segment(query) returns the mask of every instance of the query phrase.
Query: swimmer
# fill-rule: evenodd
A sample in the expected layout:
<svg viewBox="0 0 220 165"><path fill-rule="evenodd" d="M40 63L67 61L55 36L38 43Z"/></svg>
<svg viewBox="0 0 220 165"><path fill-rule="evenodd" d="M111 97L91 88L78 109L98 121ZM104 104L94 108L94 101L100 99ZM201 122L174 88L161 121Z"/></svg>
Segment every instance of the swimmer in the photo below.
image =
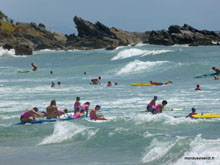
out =
<svg viewBox="0 0 220 165"><path fill-rule="evenodd" d="M76 99L74 106L74 113L76 113L76 109L77 107L81 107L80 98L81 97L77 96Z"/></svg>
<svg viewBox="0 0 220 165"><path fill-rule="evenodd" d="M174 82L171 81L170 80L164 83L158 82L154 82L151 80L150 79L150 84L161 86L162 85L168 85L170 82L170 84Z"/></svg>
<svg viewBox="0 0 220 165"><path fill-rule="evenodd" d="M154 96L154 97L148 105L147 104L146 110L147 112L151 112L151 111L154 105L155 107L156 104L157 96Z"/></svg>
<svg viewBox="0 0 220 165"><path fill-rule="evenodd" d="M53 71L50 71L51 76L53 73Z"/></svg>
<svg viewBox="0 0 220 165"><path fill-rule="evenodd" d="M47 107L46 112L47 116L46 114L47 118L47 119L56 118L58 118L56 117L60 118L60 116L58 112L58 109L56 105L56 100L52 100L50 104L51 105Z"/></svg>
<svg viewBox="0 0 220 165"><path fill-rule="evenodd" d="M87 72L84 72L84 75L87 75Z"/></svg>
<svg viewBox="0 0 220 165"><path fill-rule="evenodd" d="M81 118L83 115L83 113L81 113L81 109L79 105L76 109L75 113L72 117L76 119L79 118Z"/></svg>
<svg viewBox="0 0 220 165"><path fill-rule="evenodd" d="M94 78L91 80L91 84L97 84L95 85L100 84L102 83L100 83L101 77L97 77L99 78Z"/></svg>
<svg viewBox="0 0 220 165"><path fill-rule="evenodd" d="M198 114L196 113L196 109L194 108L192 108L192 113L189 114L185 117L187 118L189 117L193 119L195 118L191 115L193 115Z"/></svg>
<svg viewBox="0 0 220 165"><path fill-rule="evenodd" d="M38 112L38 108L36 107L32 108L34 109L28 110L27 110L21 114L20 119L21 122L25 123L26 122L35 121L36 119L36 117L41 117L41 114L37 113Z"/></svg>
<svg viewBox="0 0 220 165"><path fill-rule="evenodd" d="M110 81L108 81L107 86L112 86L112 82Z"/></svg>
<svg viewBox="0 0 220 165"><path fill-rule="evenodd" d="M118 82L115 82L114 85L117 86L118 84Z"/></svg>
<svg viewBox="0 0 220 165"><path fill-rule="evenodd" d="M201 90L200 86L201 85L197 84L195 90Z"/></svg>
<svg viewBox="0 0 220 165"><path fill-rule="evenodd" d="M55 87L55 83L53 81L51 84L51 87Z"/></svg>
<svg viewBox="0 0 220 165"><path fill-rule="evenodd" d="M220 73L220 69L215 67L212 67L212 71L213 70L217 73L215 74L219 74Z"/></svg>
<svg viewBox="0 0 220 165"><path fill-rule="evenodd" d="M59 80L58 83L59 87L61 84L61 82Z"/></svg>
<svg viewBox="0 0 220 165"><path fill-rule="evenodd" d="M167 105L168 102L165 100L163 100L161 104L156 104L158 105L154 106L151 112L153 114L162 113L163 108Z"/></svg>
<svg viewBox="0 0 220 165"><path fill-rule="evenodd" d="M90 105L90 102L88 102L84 103L81 107L81 111L82 110L86 111L86 116L87 118L89 109Z"/></svg>
<svg viewBox="0 0 220 165"><path fill-rule="evenodd" d="M94 109L90 112L90 119L93 120L108 120L106 119L105 119L103 115L100 115L96 114L96 111L100 110L101 106L100 105L96 105Z"/></svg>
<svg viewBox="0 0 220 165"><path fill-rule="evenodd" d="M33 68L32 70L35 71L38 69L37 65L33 63L31 63L31 64Z"/></svg>

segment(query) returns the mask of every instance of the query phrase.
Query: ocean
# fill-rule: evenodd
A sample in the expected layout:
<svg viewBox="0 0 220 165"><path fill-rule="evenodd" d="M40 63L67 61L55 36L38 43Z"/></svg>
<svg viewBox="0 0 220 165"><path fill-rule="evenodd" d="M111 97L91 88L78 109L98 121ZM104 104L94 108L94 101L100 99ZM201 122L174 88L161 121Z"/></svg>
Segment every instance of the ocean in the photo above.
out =
<svg viewBox="0 0 220 165"><path fill-rule="evenodd" d="M206 46L190 47L186 45L162 46L140 44L135 46L119 47L115 50L107 51L103 49L93 50L85 50L57 51L49 50L35 51L33 56L15 56L13 51L6 51L0 48L0 165L20 165L27 164L58 165L62 164L69 165L138 165L144 164L149 165L199 165L208 164L215 165L220 164L220 119L201 119L195 120L184 117L191 112L191 108L195 107L198 113L220 113L220 80L216 80L212 77L194 78L196 76L213 72L212 67L220 67L220 46ZM80 103L91 102L90 110L97 105L101 105L101 109L98 113L103 115L107 118L112 118L111 122L99 123L94 123L81 119L51 123L19 125L11 125L19 121L20 115L27 109L38 107L39 111L45 111L51 100L55 99L59 109L73 110L74 103L77 96L81 98ZM157 116L149 113L143 113L148 103L152 100L154 96L158 97L157 104L165 100L169 101L166 108L180 108L184 111L165 111ZM174 83L163 86L130 86L131 83L149 84L149 80L163 82L170 80ZM32 61L38 66L38 72L16 73L20 70L31 70ZM101 85L90 85L91 78L102 76ZM196 84L200 84L202 91L195 91ZM113 83L112 87L107 86L108 81ZM51 88L52 80L57 86ZM61 86L57 85L58 80L62 82ZM119 82L116 87L113 82Z"/></svg>

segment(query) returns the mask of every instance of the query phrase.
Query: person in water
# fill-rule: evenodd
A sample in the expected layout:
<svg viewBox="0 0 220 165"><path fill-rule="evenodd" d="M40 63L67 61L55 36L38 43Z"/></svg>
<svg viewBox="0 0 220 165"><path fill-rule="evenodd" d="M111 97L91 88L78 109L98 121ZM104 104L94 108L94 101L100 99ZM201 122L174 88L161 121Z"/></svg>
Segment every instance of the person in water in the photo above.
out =
<svg viewBox="0 0 220 165"><path fill-rule="evenodd" d="M153 114L162 113L163 108L167 105L168 102L165 100L163 100L161 104L156 104L158 105L154 106L151 112Z"/></svg>
<svg viewBox="0 0 220 165"><path fill-rule="evenodd" d="M200 86L201 85L197 84L195 90L201 90Z"/></svg>
<svg viewBox="0 0 220 165"><path fill-rule="evenodd" d="M194 117L192 115L198 114L196 113L196 109L194 108L192 108L192 113L189 114L185 117L188 118L189 117L193 119Z"/></svg>
<svg viewBox="0 0 220 165"><path fill-rule="evenodd" d="M155 106L156 105L157 97L158 96L154 96L154 97L148 105L147 104L146 110L147 112L151 112L153 108L153 106Z"/></svg>
<svg viewBox="0 0 220 165"><path fill-rule="evenodd" d="M100 84L102 83L100 83L101 77L97 77L99 78L94 78L91 80L91 84L97 84L95 85Z"/></svg>
<svg viewBox="0 0 220 165"><path fill-rule="evenodd" d="M58 109L56 105L56 100L52 100L50 104L50 106L48 106L46 110L47 118L48 119L55 118L59 117L57 118L60 118L60 116L58 112Z"/></svg>
<svg viewBox="0 0 220 165"><path fill-rule="evenodd" d="M58 109L58 112L60 116L66 113L68 113L68 110L67 109L61 110Z"/></svg>
<svg viewBox="0 0 220 165"><path fill-rule="evenodd" d="M53 73L53 71L50 71L51 76Z"/></svg>
<svg viewBox="0 0 220 165"><path fill-rule="evenodd" d="M217 73L215 74L220 74L220 69L215 67L212 67L212 71L213 70Z"/></svg>
<svg viewBox="0 0 220 165"><path fill-rule="evenodd" d="M76 113L76 111L77 107L81 107L80 98L81 97L77 96L76 99L74 106L74 113Z"/></svg>
<svg viewBox="0 0 220 165"><path fill-rule="evenodd" d="M214 79L215 80L220 80L220 77L217 77L215 74Z"/></svg>
<svg viewBox="0 0 220 165"><path fill-rule="evenodd" d="M75 113L72 117L76 119L79 118L83 117L83 115L85 114L81 113L81 107L79 105L76 109Z"/></svg>
<svg viewBox="0 0 220 165"><path fill-rule="evenodd" d="M36 64L32 63L31 64L33 68L32 70L35 71L37 71L38 68Z"/></svg>
<svg viewBox="0 0 220 165"><path fill-rule="evenodd" d="M95 113L99 110L100 110L101 106L100 105L96 105L94 109L90 112L90 119L93 120L108 120L106 119L105 119L103 115L99 115Z"/></svg>
<svg viewBox="0 0 220 165"><path fill-rule="evenodd" d="M28 122L36 120L36 117L41 117L42 115L38 113L36 112L38 112L38 108L36 107L32 108L34 109L28 110L27 110L21 114L20 119L20 121L26 123L24 122Z"/></svg>
<svg viewBox="0 0 220 165"><path fill-rule="evenodd" d="M52 88L55 87L55 83L53 82L51 82L51 86Z"/></svg>
<svg viewBox="0 0 220 165"><path fill-rule="evenodd" d="M60 86L62 84L59 80L58 82L58 86Z"/></svg>
<svg viewBox="0 0 220 165"><path fill-rule="evenodd" d="M164 83L158 82L154 82L151 80L150 79L150 84L161 86L162 85L168 85L170 83L174 83L171 81L170 80Z"/></svg>
<svg viewBox="0 0 220 165"><path fill-rule="evenodd" d="M90 105L90 102L88 102L84 103L81 107L81 110L86 112L86 117L88 117L88 113Z"/></svg>
<svg viewBox="0 0 220 165"><path fill-rule="evenodd" d="M118 84L117 80L114 84L116 87Z"/></svg>
<svg viewBox="0 0 220 165"><path fill-rule="evenodd" d="M112 82L110 81L108 81L107 86L112 86Z"/></svg>
<svg viewBox="0 0 220 165"><path fill-rule="evenodd" d="M87 72L84 72L84 75L87 75Z"/></svg>

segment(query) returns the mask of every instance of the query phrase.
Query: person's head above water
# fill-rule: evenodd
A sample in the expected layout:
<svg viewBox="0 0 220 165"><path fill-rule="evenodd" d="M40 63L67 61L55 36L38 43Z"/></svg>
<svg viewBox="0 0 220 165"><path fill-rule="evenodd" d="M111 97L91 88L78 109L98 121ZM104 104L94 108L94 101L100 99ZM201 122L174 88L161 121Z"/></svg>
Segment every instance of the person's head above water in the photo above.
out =
<svg viewBox="0 0 220 165"><path fill-rule="evenodd" d="M157 100L157 96L154 96L154 99Z"/></svg>
<svg viewBox="0 0 220 165"><path fill-rule="evenodd" d="M101 80L101 77L98 77L99 80Z"/></svg>
<svg viewBox="0 0 220 165"><path fill-rule="evenodd" d="M36 107L35 107L32 109L36 111L34 112L38 112L38 108Z"/></svg>
<svg viewBox="0 0 220 165"><path fill-rule="evenodd" d="M78 95L76 98L76 101L80 101L80 97Z"/></svg>
<svg viewBox="0 0 220 165"><path fill-rule="evenodd" d="M165 100L163 100L162 103L162 105L167 105L169 103Z"/></svg>
<svg viewBox="0 0 220 165"><path fill-rule="evenodd" d="M50 105L55 105L56 107L56 100L52 100Z"/></svg>
<svg viewBox="0 0 220 165"><path fill-rule="evenodd" d="M100 105L96 105L95 108L95 110L98 110L102 107Z"/></svg>
<svg viewBox="0 0 220 165"><path fill-rule="evenodd" d="M195 112L197 110L194 108L192 108L192 112Z"/></svg>

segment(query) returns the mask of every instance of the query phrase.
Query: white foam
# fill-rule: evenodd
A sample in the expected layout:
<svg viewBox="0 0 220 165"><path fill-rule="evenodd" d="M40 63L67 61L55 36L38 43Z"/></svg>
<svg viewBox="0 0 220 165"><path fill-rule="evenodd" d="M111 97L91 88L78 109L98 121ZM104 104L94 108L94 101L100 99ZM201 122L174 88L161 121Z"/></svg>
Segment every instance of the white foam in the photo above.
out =
<svg viewBox="0 0 220 165"><path fill-rule="evenodd" d="M135 48L129 48L131 49L126 49L119 52L116 56L111 59L111 60L115 60L128 58L138 56L142 56L153 55L160 54L164 53L173 52L173 50L143 50Z"/></svg>
<svg viewBox="0 0 220 165"><path fill-rule="evenodd" d="M184 156L180 158L177 162L176 162L172 164L179 165L183 165L187 164L192 165L199 165L204 164L215 165L220 164L220 139L203 139L202 140L201 135L197 135L190 145L190 150L186 152L185 152ZM195 158L204 158L206 159L194 160L193 161L193 156ZM188 158L190 158L189 159L185 159ZM191 161L190 159L191 158Z"/></svg>
<svg viewBox="0 0 220 165"><path fill-rule="evenodd" d="M150 143L152 144L148 147L147 148L145 153L144 156L141 161L143 162L141 163L147 163L152 161L157 160L164 156L176 143L177 142L165 142L163 143L156 140L154 140Z"/></svg>
<svg viewBox="0 0 220 165"><path fill-rule="evenodd" d="M163 61L149 62L151 61L144 62L139 60L135 60L129 63L119 71L115 74L119 75L122 74L137 73L152 69L154 67L162 64L167 62L169 61Z"/></svg>
<svg viewBox="0 0 220 165"><path fill-rule="evenodd" d="M137 125L145 123L163 123L165 125L173 125L186 124L197 123L202 121L204 120L191 120L193 119L183 117L179 118L174 118L174 117L164 113L156 115L152 115L151 113L146 113L148 114L140 114L136 115L133 119Z"/></svg>
<svg viewBox="0 0 220 165"><path fill-rule="evenodd" d="M11 50L3 49L1 46L0 48L0 56L7 55L15 56L13 55L15 55L15 50L13 49L9 49Z"/></svg>
<svg viewBox="0 0 220 165"><path fill-rule="evenodd" d="M86 130L87 128L80 125L77 125L73 123L67 122L56 122L54 125L54 130L53 134L47 137L40 143L37 145L42 145L56 143L60 143L70 139Z"/></svg>

